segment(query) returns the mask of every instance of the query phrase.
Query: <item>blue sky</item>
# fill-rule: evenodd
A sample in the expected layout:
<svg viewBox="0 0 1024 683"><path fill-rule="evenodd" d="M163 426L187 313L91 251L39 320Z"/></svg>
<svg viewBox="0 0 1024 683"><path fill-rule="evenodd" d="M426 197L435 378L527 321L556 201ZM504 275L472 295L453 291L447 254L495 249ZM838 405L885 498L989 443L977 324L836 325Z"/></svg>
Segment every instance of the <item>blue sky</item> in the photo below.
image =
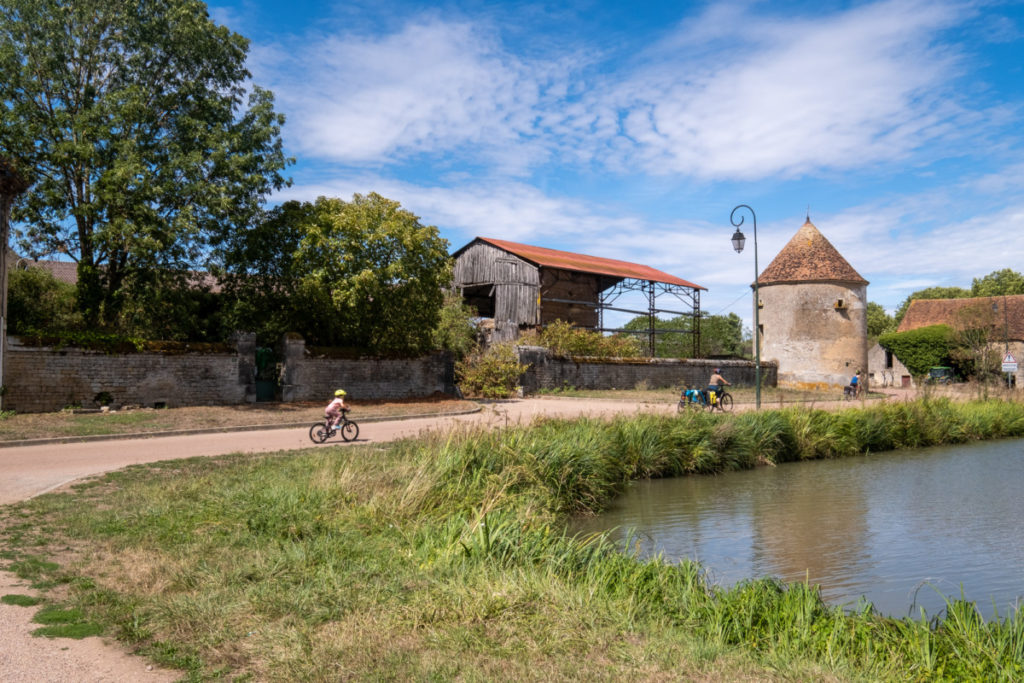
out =
<svg viewBox="0 0 1024 683"><path fill-rule="evenodd" d="M762 271L803 222L806 214L869 282L868 297L892 311L911 291L932 285L970 286L971 279L1007 267L1024 272L1024 2L968 1L637 3L593 1L563 3L497 2L344 2L237 0L210 3L212 18L252 40L249 63L255 83L273 90L287 121L283 132L294 182L275 201L379 192L437 226L455 250L479 235L643 263L706 286L701 308L710 313L736 312L749 322L754 263L747 217L748 248L739 256L731 248L730 210L742 202L756 209L759 266Z"/></svg>

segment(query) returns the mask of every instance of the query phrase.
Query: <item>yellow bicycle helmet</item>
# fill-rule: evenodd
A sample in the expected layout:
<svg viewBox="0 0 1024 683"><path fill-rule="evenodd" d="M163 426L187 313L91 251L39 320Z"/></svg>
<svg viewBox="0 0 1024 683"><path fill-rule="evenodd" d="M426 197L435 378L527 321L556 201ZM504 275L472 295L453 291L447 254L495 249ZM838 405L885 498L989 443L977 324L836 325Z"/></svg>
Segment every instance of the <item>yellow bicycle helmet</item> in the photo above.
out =
<svg viewBox="0 0 1024 683"><path fill-rule="evenodd" d="M346 391L342 389L339 389L335 391L335 396L338 397L346 395Z"/></svg>

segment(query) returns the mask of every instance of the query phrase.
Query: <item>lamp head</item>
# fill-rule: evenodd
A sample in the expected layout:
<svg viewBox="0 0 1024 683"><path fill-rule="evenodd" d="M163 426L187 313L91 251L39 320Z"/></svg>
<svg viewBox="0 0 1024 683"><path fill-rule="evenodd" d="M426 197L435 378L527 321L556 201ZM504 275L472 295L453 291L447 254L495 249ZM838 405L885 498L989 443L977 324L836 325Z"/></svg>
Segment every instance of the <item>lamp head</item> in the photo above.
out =
<svg viewBox="0 0 1024 683"><path fill-rule="evenodd" d="M745 237L743 233L737 228L734 234L731 239L734 250L738 253L742 253L745 243Z"/></svg>

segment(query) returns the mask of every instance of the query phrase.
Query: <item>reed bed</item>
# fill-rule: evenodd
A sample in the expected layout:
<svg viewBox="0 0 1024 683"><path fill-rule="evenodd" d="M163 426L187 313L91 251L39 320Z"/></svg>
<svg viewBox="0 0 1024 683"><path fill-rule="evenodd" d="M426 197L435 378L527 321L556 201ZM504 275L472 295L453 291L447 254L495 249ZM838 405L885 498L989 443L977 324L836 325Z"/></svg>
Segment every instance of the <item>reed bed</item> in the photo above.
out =
<svg viewBox="0 0 1024 683"><path fill-rule="evenodd" d="M700 564L640 558L602 536L570 537L563 532L566 515L601 510L634 478L681 476L970 440L1024 436L1024 405L1008 402L957 403L932 400L834 412L793 408L729 416L701 414L545 421L496 431L467 431L401 442L388 449L365 447L182 461L130 468L81 486L72 494L48 495L4 510L2 527L11 567L42 585L57 586L50 601L70 607L161 663L181 667L190 680L233 678L261 680L424 679L618 680L622 679L877 680L1019 680L1024 674L1024 617L1018 612L985 622L971 603L950 599L944 615L915 619L883 618L866 604L849 613L826 605L813 585L754 578L726 590L709 585Z"/></svg>

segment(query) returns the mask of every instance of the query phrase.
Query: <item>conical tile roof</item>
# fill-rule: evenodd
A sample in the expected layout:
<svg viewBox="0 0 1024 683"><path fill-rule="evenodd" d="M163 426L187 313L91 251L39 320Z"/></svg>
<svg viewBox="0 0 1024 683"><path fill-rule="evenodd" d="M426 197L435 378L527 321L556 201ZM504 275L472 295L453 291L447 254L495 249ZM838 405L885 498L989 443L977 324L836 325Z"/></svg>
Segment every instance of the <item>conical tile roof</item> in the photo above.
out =
<svg viewBox="0 0 1024 683"><path fill-rule="evenodd" d="M845 283L868 284L811 222L809 218L758 278L760 285L777 283L816 282L827 282L836 281Z"/></svg>

